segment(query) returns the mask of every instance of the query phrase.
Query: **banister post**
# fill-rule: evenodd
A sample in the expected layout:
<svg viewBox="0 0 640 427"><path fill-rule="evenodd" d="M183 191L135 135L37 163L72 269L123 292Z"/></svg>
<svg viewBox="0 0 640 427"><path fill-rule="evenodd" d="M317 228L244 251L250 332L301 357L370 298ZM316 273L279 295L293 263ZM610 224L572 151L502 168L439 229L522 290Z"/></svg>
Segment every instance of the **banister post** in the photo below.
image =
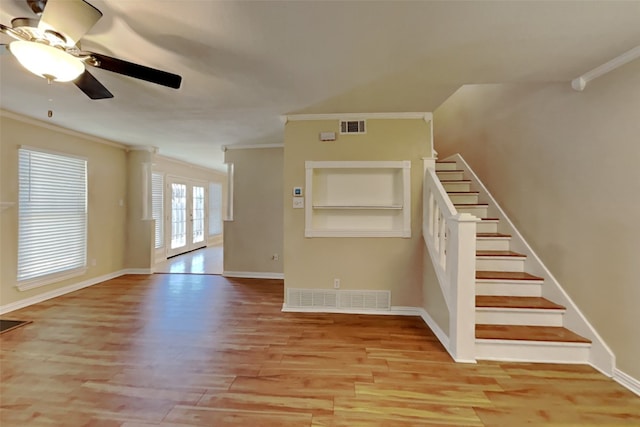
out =
<svg viewBox="0 0 640 427"><path fill-rule="evenodd" d="M475 363L475 270L476 236L476 223L478 219L473 215L466 213L460 213L449 219L447 225L449 232L447 248L447 258L448 262L447 266L451 287L450 301L452 302L450 309L450 339L451 353L457 362Z"/></svg>

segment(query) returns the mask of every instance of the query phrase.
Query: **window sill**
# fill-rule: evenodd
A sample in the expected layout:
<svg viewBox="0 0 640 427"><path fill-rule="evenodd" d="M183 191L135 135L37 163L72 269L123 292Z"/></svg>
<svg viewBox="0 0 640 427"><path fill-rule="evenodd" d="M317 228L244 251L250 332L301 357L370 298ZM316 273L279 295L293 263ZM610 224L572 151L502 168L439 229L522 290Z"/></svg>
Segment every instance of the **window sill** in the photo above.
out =
<svg viewBox="0 0 640 427"><path fill-rule="evenodd" d="M87 272L87 268L85 267L80 268L52 274L28 280L25 280L17 283L16 286L20 291L24 291L33 289L65 280L83 275Z"/></svg>

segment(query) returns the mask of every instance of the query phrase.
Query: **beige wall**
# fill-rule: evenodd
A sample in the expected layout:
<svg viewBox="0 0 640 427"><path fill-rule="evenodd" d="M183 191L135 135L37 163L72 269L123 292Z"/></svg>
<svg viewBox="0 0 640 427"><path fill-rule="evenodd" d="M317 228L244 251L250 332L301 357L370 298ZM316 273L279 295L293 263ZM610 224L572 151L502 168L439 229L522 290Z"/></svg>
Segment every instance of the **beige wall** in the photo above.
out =
<svg viewBox="0 0 640 427"><path fill-rule="evenodd" d="M333 278L340 278L342 290L391 290L393 306L419 306L422 296L422 260L424 245L421 235L421 225L422 157L429 156L431 148L429 124L420 119L367 120L367 133L363 135L339 135L335 142L319 142L319 132L338 132L338 120L290 121L285 126L284 212L285 287L295 288L333 289ZM292 209L292 189L296 186L305 187L305 164L306 160L408 160L412 162L411 171L412 235L410 239L398 238L304 238L304 209Z"/></svg>
<svg viewBox="0 0 640 427"><path fill-rule="evenodd" d="M150 219L152 214L150 209L151 203L151 175L152 153L145 149L128 151L127 156L127 238L125 266L132 269L150 270L154 263L154 221Z"/></svg>
<svg viewBox="0 0 640 427"><path fill-rule="evenodd" d="M126 152L121 148L99 143L92 139L51 129L32 121L24 121L8 113L3 113L0 117L0 202L18 202L18 148L21 144L88 158L88 250L87 257L89 266L86 274L76 278L22 292L15 287L17 272L18 216L17 204L0 213L0 246L1 250L0 265L0 307L72 284L122 270L124 265L126 218L126 208L124 204L127 192L126 183ZM91 260L95 260L95 266L91 265ZM122 199L124 206L119 206Z"/></svg>
<svg viewBox="0 0 640 427"><path fill-rule="evenodd" d="M224 272L283 273L283 211L282 206L283 148L257 148L255 149L233 149L225 152L225 162L234 164L233 195L233 220L224 222ZM272 260L273 254L278 254L278 260Z"/></svg>
<svg viewBox="0 0 640 427"><path fill-rule="evenodd" d="M640 380L640 308L640 171L640 59L590 83L583 92L572 91L569 82L553 84L468 86L461 89L435 112L435 144L441 158L459 151L505 210L529 243L615 353L618 368Z"/></svg>

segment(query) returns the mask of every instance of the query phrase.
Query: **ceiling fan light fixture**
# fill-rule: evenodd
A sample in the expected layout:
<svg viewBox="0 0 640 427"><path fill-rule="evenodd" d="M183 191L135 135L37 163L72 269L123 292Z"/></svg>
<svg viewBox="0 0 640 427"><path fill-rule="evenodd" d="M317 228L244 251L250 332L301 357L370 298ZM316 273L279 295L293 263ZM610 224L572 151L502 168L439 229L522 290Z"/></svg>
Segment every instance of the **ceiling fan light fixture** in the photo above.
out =
<svg viewBox="0 0 640 427"><path fill-rule="evenodd" d="M11 52L24 68L36 75L48 79L61 82L66 82L74 80L86 70L83 61L59 48L54 47L41 43L29 41L12 41L9 46Z"/></svg>

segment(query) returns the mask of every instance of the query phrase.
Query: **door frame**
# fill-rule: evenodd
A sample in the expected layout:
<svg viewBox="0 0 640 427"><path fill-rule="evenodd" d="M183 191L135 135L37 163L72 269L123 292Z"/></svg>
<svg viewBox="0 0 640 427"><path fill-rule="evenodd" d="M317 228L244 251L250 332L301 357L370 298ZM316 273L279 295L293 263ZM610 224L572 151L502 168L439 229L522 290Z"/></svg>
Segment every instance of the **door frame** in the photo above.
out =
<svg viewBox="0 0 640 427"><path fill-rule="evenodd" d="M164 199L165 205L165 252L167 258L174 256L207 246L208 222L208 201L208 185L207 181L203 181L191 179L173 175L165 175L165 195ZM172 204L172 183L182 184L186 186L186 202L187 210L186 233L187 237L186 241L186 245L178 248L172 249L172 217L173 213ZM203 209L204 210L203 227L204 236L202 241L193 244L193 187L202 187L204 192Z"/></svg>

